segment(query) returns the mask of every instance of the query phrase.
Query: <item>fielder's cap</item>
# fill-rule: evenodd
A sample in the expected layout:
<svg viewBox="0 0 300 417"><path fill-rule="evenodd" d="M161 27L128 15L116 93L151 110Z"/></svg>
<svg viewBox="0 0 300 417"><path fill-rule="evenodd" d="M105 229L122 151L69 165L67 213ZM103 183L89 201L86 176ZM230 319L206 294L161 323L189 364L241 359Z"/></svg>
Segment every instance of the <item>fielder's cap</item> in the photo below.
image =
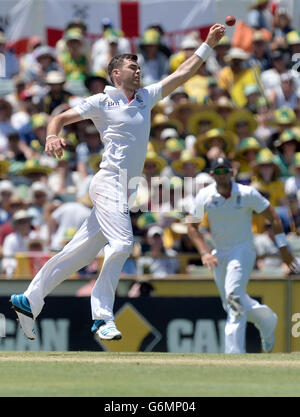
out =
<svg viewBox="0 0 300 417"><path fill-rule="evenodd" d="M212 172L216 169L219 168L225 168L232 169L232 166L230 161L226 158L220 157L213 161L212 161L210 169L211 173Z"/></svg>
<svg viewBox="0 0 300 417"><path fill-rule="evenodd" d="M147 237L151 237L150 238L156 235L160 235L160 237L163 233L163 229L159 226L154 226L150 227L147 233Z"/></svg>

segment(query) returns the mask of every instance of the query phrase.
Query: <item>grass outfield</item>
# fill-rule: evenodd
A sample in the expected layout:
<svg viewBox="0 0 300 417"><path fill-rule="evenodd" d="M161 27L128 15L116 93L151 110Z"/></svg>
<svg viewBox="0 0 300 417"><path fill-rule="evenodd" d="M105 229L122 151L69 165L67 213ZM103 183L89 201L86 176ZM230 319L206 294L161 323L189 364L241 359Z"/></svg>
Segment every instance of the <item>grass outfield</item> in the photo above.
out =
<svg viewBox="0 0 300 417"><path fill-rule="evenodd" d="M1 351L0 356L0 396L60 396L139 397L166 397L177 396L181 397L222 396L300 396L300 354L259 354L237 355L209 354L132 353L80 352L7 352Z"/></svg>

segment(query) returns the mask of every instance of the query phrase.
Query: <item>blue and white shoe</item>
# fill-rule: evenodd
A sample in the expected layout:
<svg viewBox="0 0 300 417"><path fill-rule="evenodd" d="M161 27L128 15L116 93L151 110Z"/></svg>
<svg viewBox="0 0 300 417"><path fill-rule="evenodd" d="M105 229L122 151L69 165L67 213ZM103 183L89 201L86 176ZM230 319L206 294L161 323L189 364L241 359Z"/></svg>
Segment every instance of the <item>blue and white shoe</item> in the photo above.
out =
<svg viewBox="0 0 300 417"><path fill-rule="evenodd" d="M10 299L10 302L18 317L19 323L27 338L34 340L36 336L34 329L34 321L33 316L30 305L26 297L22 294L13 294Z"/></svg>
<svg viewBox="0 0 300 417"><path fill-rule="evenodd" d="M275 330L277 323L278 318L276 314L274 313L273 313L269 320L270 320L269 329L268 335L263 335L261 332L261 341L264 352L268 353L272 352L273 349L276 341Z"/></svg>
<svg viewBox="0 0 300 417"><path fill-rule="evenodd" d="M123 337L122 336L121 332L117 329L115 324L114 321L110 320L106 322L103 320L95 320L93 325L91 329L91 331L101 339L104 340L119 340Z"/></svg>

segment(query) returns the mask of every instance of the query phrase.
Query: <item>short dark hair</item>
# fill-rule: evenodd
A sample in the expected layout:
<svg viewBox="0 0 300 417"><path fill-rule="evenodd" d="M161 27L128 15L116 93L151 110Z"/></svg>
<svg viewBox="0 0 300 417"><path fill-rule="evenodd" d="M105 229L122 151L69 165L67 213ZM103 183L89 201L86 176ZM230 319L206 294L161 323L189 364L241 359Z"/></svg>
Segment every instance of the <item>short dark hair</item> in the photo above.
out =
<svg viewBox="0 0 300 417"><path fill-rule="evenodd" d="M125 60L130 60L136 62L137 62L138 58L137 55L127 53L129 54L123 54L114 56L111 60L108 65L108 74L111 81L114 85L114 81L112 76L112 72L114 69L122 67L123 64Z"/></svg>

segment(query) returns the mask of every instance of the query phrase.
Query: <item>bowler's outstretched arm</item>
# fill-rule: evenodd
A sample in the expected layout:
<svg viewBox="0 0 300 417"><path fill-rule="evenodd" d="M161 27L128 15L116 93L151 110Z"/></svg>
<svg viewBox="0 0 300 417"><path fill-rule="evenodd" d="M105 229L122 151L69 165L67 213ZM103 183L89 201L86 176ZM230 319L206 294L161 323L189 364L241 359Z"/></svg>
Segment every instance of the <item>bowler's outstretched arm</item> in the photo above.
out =
<svg viewBox="0 0 300 417"><path fill-rule="evenodd" d="M195 74L207 57L211 51L211 49L215 47L224 35L226 30L224 25L219 24L215 24L210 30L205 42L197 49L193 55L180 65L176 71L167 77L162 80L162 96L163 98L167 96L179 86L184 83Z"/></svg>

